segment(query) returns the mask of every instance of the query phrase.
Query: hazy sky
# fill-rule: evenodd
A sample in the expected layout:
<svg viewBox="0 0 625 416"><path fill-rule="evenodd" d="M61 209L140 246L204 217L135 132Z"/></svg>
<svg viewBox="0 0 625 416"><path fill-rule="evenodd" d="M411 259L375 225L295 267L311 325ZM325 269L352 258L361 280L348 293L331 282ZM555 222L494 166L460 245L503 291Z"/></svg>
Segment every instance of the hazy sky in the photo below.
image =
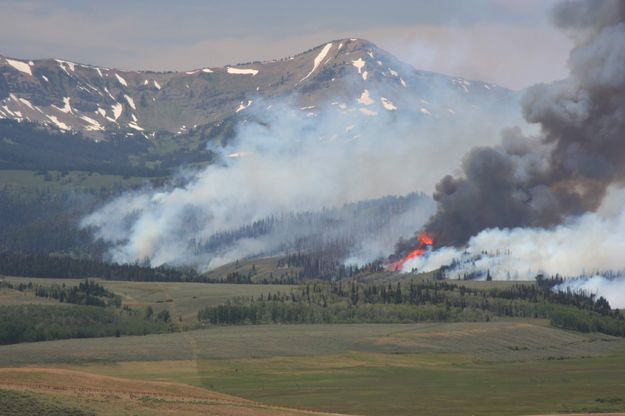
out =
<svg viewBox="0 0 625 416"><path fill-rule="evenodd" d="M179 70L282 57L301 52L329 40L347 37L356 37L368 39L419 69L424 69L497 83L506 87L519 88L538 82L562 78L566 73L566 59L571 42L550 26L549 11L554 2L550 0L318 0L311 1L281 0L177 0L99 0L0 0L0 54L21 58L59 57L84 63L128 69Z"/></svg>

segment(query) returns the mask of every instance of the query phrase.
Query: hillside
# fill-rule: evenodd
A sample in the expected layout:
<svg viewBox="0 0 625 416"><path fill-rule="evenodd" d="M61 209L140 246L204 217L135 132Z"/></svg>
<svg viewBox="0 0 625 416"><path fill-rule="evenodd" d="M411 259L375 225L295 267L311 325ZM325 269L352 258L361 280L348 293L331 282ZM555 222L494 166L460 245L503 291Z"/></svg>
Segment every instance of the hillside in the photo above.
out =
<svg viewBox="0 0 625 416"><path fill-rule="evenodd" d="M294 56L272 61L257 61L216 68L209 67L180 72L131 71L74 63L60 59L22 60L0 56L0 118L40 123L66 132L79 132L98 140L116 133L157 138L159 132L178 135L192 135L208 124L222 121L233 115L244 115L267 100L292 96L299 109L314 118L322 105L342 114L358 112L366 118L386 112L397 112L425 118L432 117L448 118L477 103L495 105L509 104L513 93L509 90L488 83L416 70L370 42L359 39L341 39L326 43Z"/></svg>
<svg viewBox="0 0 625 416"><path fill-rule="evenodd" d="M0 369L0 413L13 416L52 415L70 415L79 416L112 414L119 415L134 415L138 414L165 415L173 414L200 415L210 414L215 416L298 415L322 414L318 412L308 412L265 405L236 397L182 384L135 380L91 374L83 372L48 368L36 368L8 369Z"/></svg>

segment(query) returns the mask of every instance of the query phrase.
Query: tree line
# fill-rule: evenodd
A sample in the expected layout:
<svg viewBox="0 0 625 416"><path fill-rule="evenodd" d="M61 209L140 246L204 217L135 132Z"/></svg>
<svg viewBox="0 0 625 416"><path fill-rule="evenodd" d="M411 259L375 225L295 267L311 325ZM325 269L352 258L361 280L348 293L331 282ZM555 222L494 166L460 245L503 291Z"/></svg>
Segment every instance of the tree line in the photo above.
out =
<svg viewBox="0 0 625 416"><path fill-rule="evenodd" d="M76 286L67 287L64 283L60 284L44 285L35 284L32 282L15 284L2 280L0 283L0 288L6 288L16 290L22 292L32 292L35 296L50 299L55 299L62 303L67 303L80 305L99 306L104 307L108 306L121 307L122 301L120 296L115 294L96 282L87 279L81 282Z"/></svg>
<svg viewBox="0 0 625 416"><path fill-rule="evenodd" d="M197 313L199 321L206 324L225 325L268 323L332 323L450 321L487 321L496 317L548 318L554 326L585 332L596 331L619 336L625 336L625 322L622 312L612 309L604 298L569 292L555 292L538 285L522 284L503 289L470 288L444 281L426 281L390 284L366 284L353 281L324 282L320 281L304 285L300 289L248 298L237 298L222 305L205 307Z"/></svg>
<svg viewBox="0 0 625 416"><path fill-rule="evenodd" d="M31 342L73 338L83 338L132 335L141 335L171 331L176 328L164 320L148 318L144 312L126 308L116 308L80 305L6 305L0 307L0 344L10 344L24 342Z"/></svg>
<svg viewBox="0 0 625 416"><path fill-rule="evenodd" d="M297 280L292 276L286 275L262 279L253 279L256 274L255 265L246 273L239 271L231 272L222 277L209 277L189 267L170 267L166 266L150 267L149 262L126 264L119 264L100 261L89 258L79 258L58 255L0 252L0 275L49 278L64 278L71 279L100 278L106 280L176 282L219 283L248 284L294 284Z"/></svg>

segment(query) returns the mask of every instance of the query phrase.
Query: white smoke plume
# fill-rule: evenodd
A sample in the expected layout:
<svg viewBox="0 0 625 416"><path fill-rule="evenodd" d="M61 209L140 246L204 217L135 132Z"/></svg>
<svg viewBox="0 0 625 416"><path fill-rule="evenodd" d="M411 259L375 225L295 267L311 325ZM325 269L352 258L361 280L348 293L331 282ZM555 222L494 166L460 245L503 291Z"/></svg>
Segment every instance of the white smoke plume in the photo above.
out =
<svg viewBox="0 0 625 416"><path fill-rule="evenodd" d="M416 191L430 192L441 173L458 163L463 153L476 144L488 144L503 124L511 122L506 109L495 111L467 106L465 113L426 116L418 112L382 111L376 116L369 116L357 111L341 111L334 105L316 108L313 114L299 110L292 100L266 102L257 99L246 111L248 117L239 124L238 134L227 148L221 149L222 161L195 172L182 172L174 183L161 189L148 188L122 195L84 219L82 225L93 229L96 237L110 244L112 260L119 262L133 262L149 259L151 264L191 265L206 269L249 256L275 254L285 247L285 241L301 239L313 231L305 227L282 228L259 237L235 239L229 247L207 252L196 248L217 235L270 218L299 213L338 209L345 204L392 195L406 195ZM389 254L398 238L407 237L416 228L421 228L435 208L429 197L420 197L385 221L385 226L364 235L363 239L348 255L350 261L361 263ZM348 233L362 227L362 219L352 220L341 214L345 224L341 229ZM457 136L457 130L468 131L470 126L477 126L469 135ZM371 97L380 96L372 90Z"/></svg>
<svg viewBox="0 0 625 416"><path fill-rule="evenodd" d="M555 286L553 290L566 292L581 293L588 295L603 296L609 302L611 307L621 309L625 308L625 276L621 275L617 277L606 277L599 275L595 275L587 278L577 278L567 280L560 284Z"/></svg>
<svg viewBox="0 0 625 416"><path fill-rule="evenodd" d="M625 277L620 271L625 270L625 210L621 209L617 214L607 210L599 210L615 214L588 213L582 216L570 218L562 224L549 228L486 229L471 238L464 248L444 247L406 262L403 267L403 272L436 270L444 266L444 275L450 279L474 278L483 281L489 274L493 280L532 280L539 274L550 276L558 275L569 280L558 286L558 290L571 290L584 289L605 297L613 307L625 307ZM623 201L622 195L615 191L613 199L609 197L604 206L613 206L616 200Z"/></svg>

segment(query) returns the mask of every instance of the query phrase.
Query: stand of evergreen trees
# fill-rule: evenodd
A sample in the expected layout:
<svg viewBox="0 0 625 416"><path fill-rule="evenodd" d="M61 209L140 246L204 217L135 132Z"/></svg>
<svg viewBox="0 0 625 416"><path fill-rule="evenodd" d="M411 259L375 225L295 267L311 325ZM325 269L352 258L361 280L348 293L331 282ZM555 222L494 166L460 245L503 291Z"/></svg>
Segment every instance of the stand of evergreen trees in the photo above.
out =
<svg viewBox="0 0 625 416"><path fill-rule="evenodd" d="M115 294L96 282L85 280L74 286L67 286L63 284L41 285L30 282L14 283L0 280L0 289L5 288L25 292L32 292L35 296L58 300L59 304L6 305L0 307L0 345L24 342L32 342L71 338L82 338L129 335L141 335L173 331L178 328L171 321L170 313L166 308L156 314L150 305L143 311L129 308L126 304L122 307L121 297Z"/></svg>
<svg viewBox="0 0 625 416"><path fill-rule="evenodd" d="M191 269L177 269L165 267L152 267L135 264L122 264L110 263L84 258L75 258L68 256L59 256L43 254L28 254L4 252L0 254L0 274L14 276L25 276L29 277L82 279L88 277L95 277L110 280L178 282L182 281L202 281L198 273Z"/></svg>
<svg viewBox="0 0 625 416"><path fill-rule="evenodd" d="M95 282L88 280L81 282L76 286L72 286L68 287L64 284L41 285L31 283L33 282L15 284L6 281L0 280L0 288L6 288L16 290L22 292L32 292L36 296L51 299L55 299L62 303L66 303L82 305L99 306L103 307L108 306L120 307L122 302L121 297L108 290L103 286Z"/></svg>
<svg viewBox="0 0 625 416"><path fill-rule="evenodd" d="M431 281L389 284L363 284L356 281L339 282L317 282L303 286L298 290L261 296L257 298L238 298L225 304L203 308L197 315L200 322L216 325L227 325L269 323L324 323L379 322L460 321L485 321L497 317L516 317L549 319L554 326L585 332L594 331L625 337L625 319L618 310L613 310L605 299L572 292L555 292L538 285L517 285L504 289L477 289L442 281Z"/></svg>
<svg viewBox="0 0 625 416"><path fill-rule="evenodd" d="M247 273L236 271L230 273L223 277L211 278L201 274L191 268L175 268L163 266L153 267L146 265L109 263L86 258L79 258L42 254L28 254L22 253L0 252L0 275L49 278L63 278L72 279L99 278L107 280L139 281L178 282L253 284L294 284L297 280L292 276L284 276L258 280L253 278L255 274L254 269Z"/></svg>
<svg viewBox="0 0 625 416"><path fill-rule="evenodd" d="M100 337L130 335L141 335L171 331L175 328L163 319L153 319L142 312L127 308L117 308L77 305L9 305L0 307L0 344L7 344L53 340L59 339Z"/></svg>

